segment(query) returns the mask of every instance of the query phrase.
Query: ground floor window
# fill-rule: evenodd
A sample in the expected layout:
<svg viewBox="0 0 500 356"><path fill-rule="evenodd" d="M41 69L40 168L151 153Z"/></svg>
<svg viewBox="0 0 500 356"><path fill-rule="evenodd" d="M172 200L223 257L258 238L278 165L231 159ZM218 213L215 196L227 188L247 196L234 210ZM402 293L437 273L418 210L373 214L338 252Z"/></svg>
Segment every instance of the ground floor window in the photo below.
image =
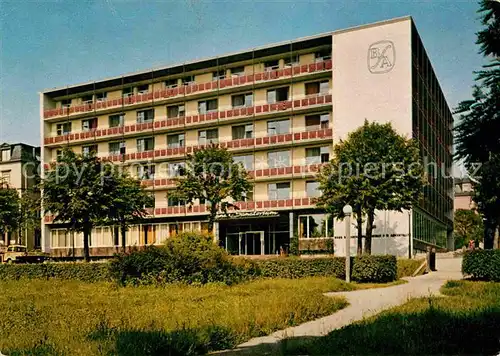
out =
<svg viewBox="0 0 500 356"><path fill-rule="evenodd" d="M445 225L439 222L423 212L419 210L415 209L413 211L413 238L420 241L443 247L447 247L447 229Z"/></svg>
<svg viewBox="0 0 500 356"><path fill-rule="evenodd" d="M334 224L333 217L328 214L311 214L307 215L299 215L298 220L298 234L299 238L330 238L334 236Z"/></svg>

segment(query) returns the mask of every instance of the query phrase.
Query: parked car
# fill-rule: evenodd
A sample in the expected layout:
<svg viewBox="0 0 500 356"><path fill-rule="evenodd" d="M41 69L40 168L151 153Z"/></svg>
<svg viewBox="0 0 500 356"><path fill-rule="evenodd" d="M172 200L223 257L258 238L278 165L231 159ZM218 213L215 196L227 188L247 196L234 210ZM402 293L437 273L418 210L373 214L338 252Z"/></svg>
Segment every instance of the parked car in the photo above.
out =
<svg viewBox="0 0 500 356"><path fill-rule="evenodd" d="M5 263L42 263L45 259L45 255L38 253L34 253L28 252L26 246L18 245L9 245L3 253L0 253L0 262Z"/></svg>

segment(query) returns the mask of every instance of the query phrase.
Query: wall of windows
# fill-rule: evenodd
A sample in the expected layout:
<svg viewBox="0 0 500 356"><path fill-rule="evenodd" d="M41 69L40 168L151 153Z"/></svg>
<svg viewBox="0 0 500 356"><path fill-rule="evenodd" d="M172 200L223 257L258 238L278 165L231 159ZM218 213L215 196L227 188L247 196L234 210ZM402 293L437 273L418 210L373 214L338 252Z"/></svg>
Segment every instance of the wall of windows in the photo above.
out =
<svg viewBox="0 0 500 356"><path fill-rule="evenodd" d="M439 222L420 210L414 208L413 213L413 239L428 243L442 247L447 247L447 228L444 224Z"/></svg>

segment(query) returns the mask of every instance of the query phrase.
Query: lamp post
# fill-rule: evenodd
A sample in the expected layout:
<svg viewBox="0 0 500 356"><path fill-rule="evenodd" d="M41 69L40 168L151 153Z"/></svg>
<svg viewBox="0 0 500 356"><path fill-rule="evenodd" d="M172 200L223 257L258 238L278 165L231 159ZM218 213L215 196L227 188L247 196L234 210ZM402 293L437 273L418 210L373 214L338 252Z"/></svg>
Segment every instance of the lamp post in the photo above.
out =
<svg viewBox="0 0 500 356"><path fill-rule="evenodd" d="M346 275L345 279L347 283L350 283L350 220L353 209L352 208L349 204L348 204L343 207L343 212L345 216L346 232L346 248L345 269L345 275Z"/></svg>

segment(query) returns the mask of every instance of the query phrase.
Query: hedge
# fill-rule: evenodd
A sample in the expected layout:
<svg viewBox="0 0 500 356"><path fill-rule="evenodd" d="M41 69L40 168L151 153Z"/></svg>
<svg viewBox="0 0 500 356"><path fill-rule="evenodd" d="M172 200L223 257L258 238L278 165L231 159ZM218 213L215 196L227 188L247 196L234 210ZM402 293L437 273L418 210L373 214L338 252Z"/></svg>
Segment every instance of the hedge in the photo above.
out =
<svg viewBox="0 0 500 356"><path fill-rule="evenodd" d="M340 278L345 278L345 258L340 257L324 258L307 258L289 257L287 258L276 258L256 261L262 277L275 278L298 278L310 276L330 276Z"/></svg>
<svg viewBox="0 0 500 356"><path fill-rule="evenodd" d="M359 282L369 282L384 283L393 281L397 279L397 261L396 256L388 255L377 256L369 255L363 255L365 256L355 257L352 269L352 280Z"/></svg>
<svg viewBox="0 0 500 356"><path fill-rule="evenodd" d="M464 254L462 264L462 273L476 279L491 281L500 281L500 250L472 250L474 251L469 251Z"/></svg>
<svg viewBox="0 0 500 356"><path fill-rule="evenodd" d="M111 281L111 276L109 270L109 265L106 263L44 263L42 264L6 264L0 265L0 280L38 279L49 279L54 278L66 280L77 280L86 282Z"/></svg>

